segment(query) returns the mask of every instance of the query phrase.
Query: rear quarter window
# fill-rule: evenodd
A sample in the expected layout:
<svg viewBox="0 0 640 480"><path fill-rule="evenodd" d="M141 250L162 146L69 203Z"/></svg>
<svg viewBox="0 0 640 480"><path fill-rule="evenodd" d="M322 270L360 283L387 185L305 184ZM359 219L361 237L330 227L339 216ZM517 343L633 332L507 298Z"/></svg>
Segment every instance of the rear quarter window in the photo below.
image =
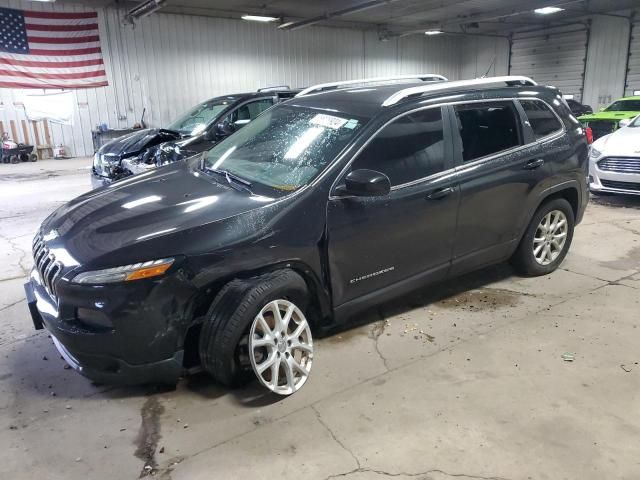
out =
<svg viewBox="0 0 640 480"><path fill-rule="evenodd" d="M562 130L562 124L555 113L551 109L548 105L541 101L537 100L520 100L521 105L527 116L528 122L532 129L536 140L540 139L558 132Z"/></svg>

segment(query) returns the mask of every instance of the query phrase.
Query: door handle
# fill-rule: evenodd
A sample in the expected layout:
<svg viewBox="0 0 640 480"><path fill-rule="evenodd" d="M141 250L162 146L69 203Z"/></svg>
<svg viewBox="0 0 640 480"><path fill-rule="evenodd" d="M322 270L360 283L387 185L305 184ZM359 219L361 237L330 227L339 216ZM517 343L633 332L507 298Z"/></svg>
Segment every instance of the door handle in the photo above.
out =
<svg viewBox="0 0 640 480"><path fill-rule="evenodd" d="M436 190L429 194L425 197L429 200L438 200L443 198L449 195L454 192L454 188L452 187L446 187L448 188L444 188Z"/></svg>
<svg viewBox="0 0 640 480"><path fill-rule="evenodd" d="M532 160L528 162L527 162L524 168L530 170L536 169L544 165L545 161L541 158L539 159Z"/></svg>

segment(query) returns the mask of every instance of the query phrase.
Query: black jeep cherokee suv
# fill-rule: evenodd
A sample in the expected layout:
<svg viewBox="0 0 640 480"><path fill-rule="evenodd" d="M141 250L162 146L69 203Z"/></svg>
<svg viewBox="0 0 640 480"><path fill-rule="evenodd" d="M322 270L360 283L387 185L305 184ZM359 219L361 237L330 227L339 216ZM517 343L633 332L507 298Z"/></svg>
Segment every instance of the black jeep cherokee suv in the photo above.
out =
<svg viewBox="0 0 640 480"><path fill-rule="evenodd" d="M542 275L554 271L564 259L588 201L587 184L588 147L583 128L574 118L557 90L518 76L457 82L398 84L311 91L274 107L212 149L189 160L144 173L78 197L46 218L32 245L36 266L25 289L36 328L46 327L68 363L88 377L105 383L174 382L187 366L200 365L223 384L234 385L253 371L264 386L281 395L299 390L309 376L314 350L312 334L346 322L355 312L423 285L508 259L525 275Z"/></svg>
<svg viewBox="0 0 640 480"><path fill-rule="evenodd" d="M97 188L129 176L184 159L211 148L214 144L241 128L265 110L286 99L294 97L300 90L291 90L288 86L263 88L255 92L227 95L210 99L197 105L185 113L165 128L141 129L113 140L105 144L96 152L91 173L92 187Z"/></svg>

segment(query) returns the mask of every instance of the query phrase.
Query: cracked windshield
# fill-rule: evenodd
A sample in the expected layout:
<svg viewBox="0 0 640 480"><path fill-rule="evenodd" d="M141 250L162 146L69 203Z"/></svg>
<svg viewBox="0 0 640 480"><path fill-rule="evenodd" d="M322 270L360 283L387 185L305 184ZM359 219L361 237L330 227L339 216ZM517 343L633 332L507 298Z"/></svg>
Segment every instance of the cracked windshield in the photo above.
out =
<svg viewBox="0 0 640 480"><path fill-rule="evenodd" d="M351 116L343 116L334 112L326 113L318 110L291 106L281 106L266 112L235 134L210 150L204 160L204 170L227 172L251 183L255 182L283 192L293 191L310 182L331 162L363 126L364 119Z"/></svg>

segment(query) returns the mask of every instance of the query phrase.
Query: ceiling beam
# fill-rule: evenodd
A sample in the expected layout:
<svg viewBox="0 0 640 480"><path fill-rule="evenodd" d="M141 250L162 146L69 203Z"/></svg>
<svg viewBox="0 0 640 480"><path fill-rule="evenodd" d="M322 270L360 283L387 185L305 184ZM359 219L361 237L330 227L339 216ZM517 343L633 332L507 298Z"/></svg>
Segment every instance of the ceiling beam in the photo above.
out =
<svg viewBox="0 0 640 480"><path fill-rule="evenodd" d="M277 28L287 30L295 30L307 27L333 18L351 14L375 8L396 2L401 0L371 0L366 2L354 5L343 9L331 11L319 16L309 18L298 21L284 23Z"/></svg>

